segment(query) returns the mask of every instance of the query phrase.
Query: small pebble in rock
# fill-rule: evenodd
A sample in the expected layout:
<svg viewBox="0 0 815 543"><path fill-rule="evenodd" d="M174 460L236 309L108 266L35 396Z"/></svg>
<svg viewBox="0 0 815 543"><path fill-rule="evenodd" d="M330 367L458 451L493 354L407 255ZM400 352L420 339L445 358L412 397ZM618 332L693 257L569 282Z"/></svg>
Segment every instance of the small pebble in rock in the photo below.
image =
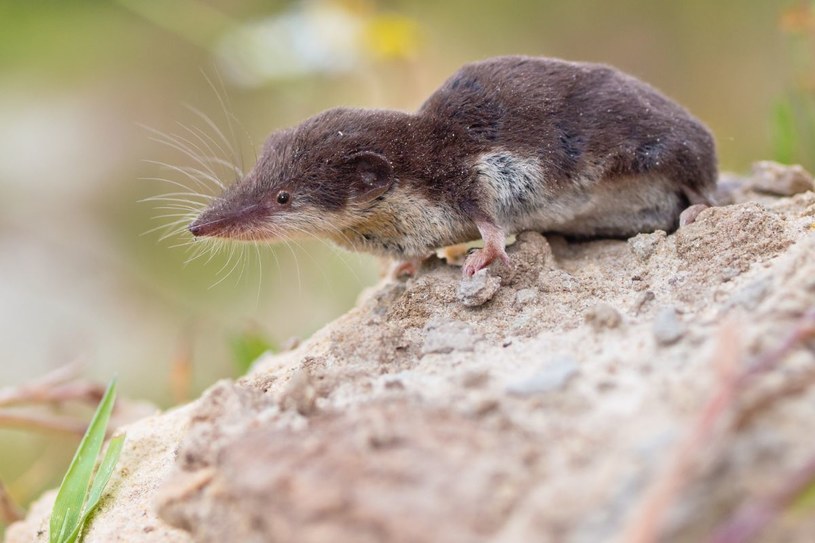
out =
<svg viewBox="0 0 815 543"><path fill-rule="evenodd" d="M769 276L752 282L733 293L729 300L724 306L728 309L732 309L733 307L740 306L748 310L755 310L760 303L764 300L771 289L772 285Z"/></svg>
<svg viewBox="0 0 815 543"><path fill-rule="evenodd" d="M571 292L579 287L579 282L574 276L563 270L554 269L541 271L538 277L539 288L543 292Z"/></svg>
<svg viewBox="0 0 815 543"><path fill-rule="evenodd" d="M720 274L722 281L727 282L732 280L738 276L742 271L735 267L726 267L721 269L721 274Z"/></svg>
<svg viewBox="0 0 815 543"><path fill-rule="evenodd" d="M282 408L287 409L293 409L302 415L307 416L313 414L316 409L317 391L313 383L311 375L306 367L301 367L292 376L285 388L279 402Z"/></svg>
<svg viewBox="0 0 815 543"><path fill-rule="evenodd" d="M490 275L489 270L485 268L477 272L471 277L463 278L459 284L457 294L457 298L464 306L471 307L481 306L492 298L499 289L501 285L501 278Z"/></svg>
<svg viewBox="0 0 815 543"><path fill-rule="evenodd" d="M509 326L509 330L514 333L522 332L531 326L535 321L535 320L531 315L527 314L522 314L512 321Z"/></svg>
<svg viewBox="0 0 815 543"><path fill-rule="evenodd" d="M771 161L761 161L753 164L751 184L753 190L780 196L790 196L808 191L815 190L812 176L800 165L787 166Z"/></svg>
<svg viewBox="0 0 815 543"><path fill-rule="evenodd" d="M648 290L640 294L635 302L634 307L634 313L639 314L645 306L647 304L655 299L655 292Z"/></svg>
<svg viewBox="0 0 815 543"><path fill-rule="evenodd" d="M685 333L685 325L679 318L677 311L674 307L670 306L660 310L654 321L652 330L658 344L666 346L677 342Z"/></svg>
<svg viewBox="0 0 815 543"><path fill-rule="evenodd" d="M482 417L496 410L500 407L500 403L497 398L486 396L482 396L473 399L466 405L463 406L463 411L471 416Z"/></svg>
<svg viewBox="0 0 815 543"><path fill-rule="evenodd" d="M667 235L665 231L659 230L652 233L642 233L628 239L628 244L634 254L642 261L648 260L655 251L658 246L666 239Z"/></svg>
<svg viewBox="0 0 815 543"><path fill-rule="evenodd" d="M562 355L556 357L535 372L521 378L517 378L507 383L506 388L507 393L517 396L528 396L556 391L565 387L568 383L578 372L578 366L574 358L568 355Z"/></svg>
<svg viewBox="0 0 815 543"><path fill-rule="evenodd" d="M457 321L445 322L440 322L435 320L428 323L425 328L425 336L423 345L421 350L422 354L426 354L439 353L444 354L456 351L472 351L475 340L475 334L470 326L462 322Z"/></svg>
<svg viewBox="0 0 815 543"><path fill-rule="evenodd" d="M515 296L515 305L525 305L529 303L534 302L537 297L537 290L530 288L523 288L525 289L518 290Z"/></svg>
<svg viewBox="0 0 815 543"><path fill-rule="evenodd" d="M597 330L605 328L615 328L619 326L622 320L620 313L613 307L606 303L601 302L588 310L584 315L586 322L590 324Z"/></svg>
<svg viewBox="0 0 815 543"><path fill-rule="evenodd" d="M461 384L467 388L480 388L488 383L490 376L488 371L484 370L471 370L464 373L461 377Z"/></svg>

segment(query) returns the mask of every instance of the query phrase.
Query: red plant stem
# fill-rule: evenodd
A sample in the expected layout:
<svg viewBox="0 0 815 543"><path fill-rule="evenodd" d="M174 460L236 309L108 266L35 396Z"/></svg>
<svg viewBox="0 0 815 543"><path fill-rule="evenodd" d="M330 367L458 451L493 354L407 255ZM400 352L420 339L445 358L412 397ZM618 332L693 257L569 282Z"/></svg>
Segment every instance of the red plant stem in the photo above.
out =
<svg viewBox="0 0 815 543"><path fill-rule="evenodd" d="M662 520L686 483L695 457L695 452L710 441L717 423L732 405L737 393L747 387L759 376L772 370L789 354L803 342L815 335L815 307L802 316L791 333L775 348L760 354L753 363L739 373L723 378L695 420L686 436L678 446L672 460L651 487L642 507L627 530L625 540L629 543L653 543L657 541ZM736 350L731 346L736 342L730 327L724 327L717 352L723 357L735 354ZM764 512L755 512L757 521L765 525L773 516L763 519ZM736 364L727 364L730 368Z"/></svg>
<svg viewBox="0 0 815 543"><path fill-rule="evenodd" d="M815 480L815 454L804 465L785 481L777 491L763 500L750 503L743 506L725 523L718 528L711 539L711 543L747 543L752 540L776 518L791 505Z"/></svg>

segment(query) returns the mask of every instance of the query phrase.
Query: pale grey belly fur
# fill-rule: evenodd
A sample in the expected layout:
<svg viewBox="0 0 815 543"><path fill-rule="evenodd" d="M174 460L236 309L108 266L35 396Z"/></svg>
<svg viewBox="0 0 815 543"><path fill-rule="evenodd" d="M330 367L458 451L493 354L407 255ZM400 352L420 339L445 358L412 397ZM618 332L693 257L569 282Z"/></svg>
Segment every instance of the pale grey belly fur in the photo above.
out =
<svg viewBox="0 0 815 543"><path fill-rule="evenodd" d="M557 233L577 237L629 237L641 232L650 232L656 230L672 230L677 227L679 214L688 204L677 185L664 178L647 176L611 179L602 179L588 171L584 177L567 182L559 180L556 186L544 178L537 159L521 157L509 152L502 151L482 155L475 165L484 191L488 193L486 200L493 203L491 213L508 234L529 230Z"/></svg>

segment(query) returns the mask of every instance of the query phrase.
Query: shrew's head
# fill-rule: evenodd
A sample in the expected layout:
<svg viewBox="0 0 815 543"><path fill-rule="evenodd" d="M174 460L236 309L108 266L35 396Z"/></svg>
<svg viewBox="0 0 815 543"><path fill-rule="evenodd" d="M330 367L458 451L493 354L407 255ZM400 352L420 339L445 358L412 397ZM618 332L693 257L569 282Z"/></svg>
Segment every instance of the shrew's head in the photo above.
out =
<svg viewBox="0 0 815 543"><path fill-rule="evenodd" d="M352 109L332 109L308 119L296 127L275 132L267 139L260 159L248 174L225 190L188 228L193 235L246 240L272 240L305 235L330 236L353 223L360 214L372 212L381 198L392 186L396 178L392 158L387 156L378 129L384 117L393 113Z"/></svg>

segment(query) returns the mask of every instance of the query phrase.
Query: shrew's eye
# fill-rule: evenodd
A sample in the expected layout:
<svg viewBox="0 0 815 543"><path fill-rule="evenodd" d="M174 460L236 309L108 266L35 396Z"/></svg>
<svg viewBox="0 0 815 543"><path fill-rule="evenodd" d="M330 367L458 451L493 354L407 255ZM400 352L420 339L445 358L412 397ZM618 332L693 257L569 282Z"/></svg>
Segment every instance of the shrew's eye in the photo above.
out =
<svg viewBox="0 0 815 543"><path fill-rule="evenodd" d="M278 204L283 205L287 204L290 200L290 195L288 192L284 191L280 191L277 195L276 200Z"/></svg>

